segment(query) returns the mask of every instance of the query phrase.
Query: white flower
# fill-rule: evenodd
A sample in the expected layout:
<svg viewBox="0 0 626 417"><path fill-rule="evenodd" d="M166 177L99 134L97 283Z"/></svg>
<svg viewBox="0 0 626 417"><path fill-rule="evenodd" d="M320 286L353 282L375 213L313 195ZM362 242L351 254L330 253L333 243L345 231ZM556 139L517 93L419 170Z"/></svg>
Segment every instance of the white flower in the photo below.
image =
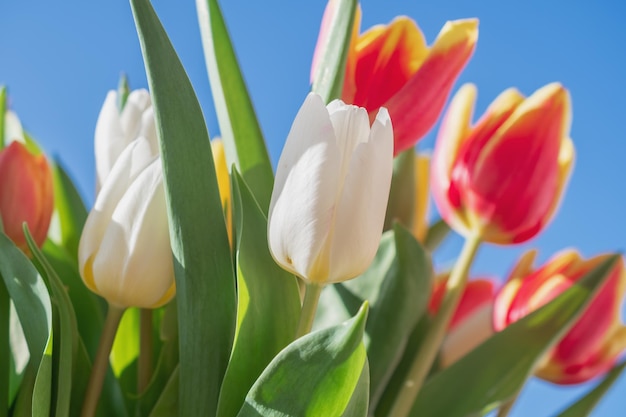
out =
<svg viewBox="0 0 626 417"><path fill-rule="evenodd" d="M139 138L130 144L120 155L107 178L86 221L79 244L79 270L86 285L113 305L120 307L135 306L145 308L157 307L169 301L175 294L174 275L160 157L153 156L147 139Z"/></svg>
<svg viewBox="0 0 626 417"><path fill-rule="evenodd" d="M144 89L131 91L121 113L118 108L118 95L114 90L108 93L100 113L96 126L94 143L96 167L96 194L97 194L116 161L124 149L134 140L142 137L146 139L149 144L152 155L158 155L158 142L155 121L149 92Z"/></svg>
<svg viewBox="0 0 626 417"><path fill-rule="evenodd" d="M393 133L387 109L381 108L371 127L366 110L335 100L326 107L319 95L311 93L307 97L294 121L278 164L275 183L269 210L268 229L269 246L274 259L284 268L309 282L322 284L350 279L365 271L373 259L380 241L390 188L393 160Z"/></svg>

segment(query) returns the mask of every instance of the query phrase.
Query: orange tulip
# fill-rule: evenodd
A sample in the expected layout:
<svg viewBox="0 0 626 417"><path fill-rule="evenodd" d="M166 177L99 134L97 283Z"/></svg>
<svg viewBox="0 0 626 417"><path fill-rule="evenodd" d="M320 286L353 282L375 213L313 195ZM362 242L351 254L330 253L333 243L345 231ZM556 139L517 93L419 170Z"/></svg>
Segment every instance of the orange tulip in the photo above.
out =
<svg viewBox="0 0 626 417"><path fill-rule="evenodd" d="M583 382L607 372L615 363L619 355L626 347L626 328L620 321L620 305L626 286L626 273L622 259L614 268L601 288L583 314L569 331L551 351L547 353L536 371L537 377L559 384L573 384ZM504 286L497 296L494 311L494 326L498 331L547 303L567 289L600 263L606 259L606 255L598 256L584 261L575 250L567 250L558 254L538 269L532 269L535 252L529 252L522 258Z"/></svg>
<svg viewBox="0 0 626 417"><path fill-rule="evenodd" d="M573 164L574 150L569 134L570 118L570 101L568 93L561 85L554 83L542 88L526 99L514 89L506 90L491 104L482 118L472 127L470 123L477 89L469 84L462 87L453 99L442 123L432 160L431 186L435 202L442 216L451 227L464 236L478 235L485 241L501 244L521 243L533 237L542 230L552 217L559 202Z"/></svg>
<svg viewBox="0 0 626 417"><path fill-rule="evenodd" d="M2 183L0 190L0 214L5 234L22 250L29 253L22 227L25 221L38 247L42 245L47 235L53 209L53 186L51 170L44 155L32 155L21 142L13 141L0 152L0 176Z"/></svg>
<svg viewBox="0 0 626 417"><path fill-rule="evenodd" d="M389 111L394 127L395 154L410 148L432 128L442 110L455 81L473 53L478 35L478 23L476 19L458 20L445 23L433 45L428 47L421 31L413 20L404 16L398 17L387 26L381 25L375 26L359 36L360 16L360 11L355 17L355 29L348 54L342 100L367 109L372 122L380 107L386 107ZM331 0L326 9L313 62L312 74L316 72L319 60L337 4Z"/></svg>
<svg viewBox="0 0 626 417"><path fill-rule="evenodd" d="M492 321L492 316L495 293L493 281L486 279L476 279L468 281L448 328L446 337L441 348L440 359L441 366L446 367L450 365L472 350L494 333ZM447 278L436 281L428 306L429 312L433 315L437 312L444 296Z"/></svg>

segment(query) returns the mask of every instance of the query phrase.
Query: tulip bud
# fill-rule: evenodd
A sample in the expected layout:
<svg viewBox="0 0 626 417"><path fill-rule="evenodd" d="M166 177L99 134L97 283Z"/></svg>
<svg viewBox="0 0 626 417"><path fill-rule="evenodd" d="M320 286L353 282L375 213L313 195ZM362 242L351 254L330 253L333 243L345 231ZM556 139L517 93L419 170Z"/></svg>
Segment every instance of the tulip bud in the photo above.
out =
<svg viewBox="0 0 626 417"><path fill-rule="evenodd" d="M491 105L476 125L469 126L477 89L472 85L464 85L453 99L445 116L438 136L432 161L431 184L434 199L443 218L455 230L466 237L477 234L484 241L501 244L519 243L529 240L542 230L554 214L569 176L574 157L574 147L569 137L570 115L570 101L568 93L561 85L554 83L540 89L527 99L513 89L505 91Z"/></svg>
<svg viewBox="0 0 626 417"><path fill-rule="evenodd" d="M121 308L129 307L154 308L167 303L175 294L173 263L171 251L164 189L160 158L152 155L152 150L146 138L140 138L129 145L120 155L106 179L84 226L79 245L79 269L84 282L91 290L105 298L111 304Z"/></svg>
<svg viewBox="0 0 626 417"><path fill-rule="evenodd" d="M52 172L44 155L34 155L29 152L24 144L18 141L13 141L5 148L0 151L0 178L2 182L0 189L0 215L4 232L16 245L26 253L29 253L22 226L26 222L36 244L41 247L46 238L53 210L53 191Z"/></svg>
<svg viewBox="0 0 626 417"><path fill-rule="evenodd" d="M122 109L118 108L118 92L112 91L108 93L100 113L96 126L94 143L96 167L96 192L97 194L116 161L124 149L135 139L142 137L149 142L151 155L157 155L159 151L154 116L150 96L147 90L142 89L133 91L129 94Z"/></svg>
<svg viewBox="0 0 626 417"><path fill-rule="evenodd" d="M626 346L626 328L620 321L620 305L626 286L626 275L622 258L619 263L614 267L609 276L583 313L556 346L543 358L535 372L538 377L557 384L573 384L583 382L600 375L610 370ZM536 310L550 301L567 289L606 259L606 255L598 256L584 261L576 251L570 250L559 253L538 269L532 269L535 252L529 252L521 260L496 298L494 310L494 326L498 331Z"/></svg>
<svg viewBox="0 0 626 417"><path fill-rule="evenodd" d="M393 150L393 136L391 122L385 109L380 110L371 128L366 110L335 100L326 107L319 95L310 93L295 118L279 161L269 210L268 237L271 253L278 264L310 283L323 284L347 280L364 272L373 259L380 242L391 181Z"/></svg>
<svg viewBox="0 0 626 417"><path fill-rule="evenodd" d="M429 48L421 31L413 20L405 16L398 17L388 25L376 25L359 36L360 11L357 7L355 28L348 53L342 101L366 108L372 122L381 106L387 108L393 122L395 145L395 155L410 148L432 128L439 116L456 79L473 54L478 35L478 21L474 19L459 20L448 22L444 25L434 43ZM326 8L312 65L312 75L319 70L321 50L326 45L331 23L337 10L337 2L330 1Z"/></svg>
<svg viewBox="0 0 626 417"><path fill-rule="evenodd" d="M448 328L440 353L440 363L442 367L447 367L471 351L493 334L492 314L495 294L493 281L486 279L476 279L468 281ZM447 276L436 282L428 307L430 314L434 315L438 310L446 290Z"/></svg>

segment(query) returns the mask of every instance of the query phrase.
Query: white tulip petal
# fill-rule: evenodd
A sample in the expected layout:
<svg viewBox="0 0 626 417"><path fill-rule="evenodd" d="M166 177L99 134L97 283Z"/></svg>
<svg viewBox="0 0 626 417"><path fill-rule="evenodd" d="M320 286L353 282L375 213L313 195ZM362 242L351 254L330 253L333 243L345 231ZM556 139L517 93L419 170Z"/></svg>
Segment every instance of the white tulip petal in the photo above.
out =
<svg viewBox="0 0 626 417"><path fill-rule="evenodd" d="M144 89L139 89L131 92L128 96L122 112L120 116L120 120L121 128L124 133L126 142L129 142L139 136L142 126L142 115L151 105L151 99L148 91Z"/></svg>
<svg viewBox="0 0 626 417"><path fill-rule="evenodd" d="M342 193L338 201L332 242L330 246L331 271L330 282L342 281L356 276L364 272L372 261L378 248L382 232L390 188L393 165L393 131L387 109L381 108L373 125L367 141L359 143L351 160L347 176L344 181Z"/></svg>
<svg viewBox="0 0 626 417"><path fill-rule="evenodd" d="M277 167L275 184L271 199L268 223L268 239L271 252L277 262L287 269L303 278L310 279L310 271L317 258L329 231L337 191L337 177L340 160L333 127L327 110L319 96L314 94L309 94L297 115L292 126Z"/></svg>
<svg viewBox="0 0 626 417"><path fill-rule="evenodd" d="M119 113L117 105L117 93L111 90L107 95L99 115L96 125L94 141L94 145L96 169L96 194L99 192L106 178L109 174L115 162L128 143L125 139L121 126Z"/></svg>
<svg viewBox="0 0 626 417"><path fill-rule="evenodd" d="M159 146L158 139L156 131L156 125L153 107L148 107L143 113L141 117L141 128L139 133L139 137L143 137L147 139L150 145L151 150L153 155L159 155Z"/></svg>
<svg viewBox="0 0 626 417"><path fill-rule="evenodd" d="M20 121L16 113L10 110L7 110L4 116L4 130L5 146L7 146L12 142L16 141L18 142L25 143L25 140L22 126Z"/></svg>

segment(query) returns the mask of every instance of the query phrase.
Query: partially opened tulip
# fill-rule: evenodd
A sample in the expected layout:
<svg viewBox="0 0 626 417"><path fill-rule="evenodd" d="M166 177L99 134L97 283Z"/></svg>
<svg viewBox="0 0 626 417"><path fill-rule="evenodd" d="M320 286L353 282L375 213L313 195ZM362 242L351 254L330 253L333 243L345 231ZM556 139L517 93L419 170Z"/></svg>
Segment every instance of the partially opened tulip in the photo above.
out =
<svg viewBox="0 0 626 417"><path fill-rule="evenodd" d="M155 308L168 302L175 294L174 275L160 157L153 157L148 140L138 139L130 144L118 158L106 180L86 221L79 244L79 269L84 282L90 289L104 298L112 305L120 309L130 307Z"/></svg>
<svg viewBox="0 0 626 417"><path fill-rule="evenodd" d="M387 108L393 122L396 154L411 147L432 128L440 114L456 79L473 54L478 35L478 21L474 19L459 20L448 22L444 25L434 43L429 48L421 31L413 20L405 16L398 17L388 25L377 25L358 36L361 13L357 13L355 25L356 29L348 55L342 101L366 108L372 121L381 107ZM312 66L312 75L318 70L319 60L338 2L330 0L325 12Z"/></svg>
<svg viewBox="0 0 626 417"><path fill-rule="evenodd" d="M447 367L471 351L494 333L492 318L495 295L494 282L488 279L474 279L468 281L459 303L449 324L445 338L441 348L440 357L440 363L442 367ZM441 279L436 282L428 308L432 316L437 312L445 292L446 279Z"/></svg>
<svg viewBox="0 0 626 417"><path fill-rule="evenodd" d="M335 100L326 107L319 95L310 93L295 118L277 167L276 178L269 209L268 236L271 253L278 264L306 281L320 285L347 280L364 272L373 259L380 241L392 174L393 138L391 123L387 111L381 108L371 128L366 110Z"/></svg>
<svg viewBox="0 0 626 417"><path fill-rule="evenodd" d="M119 108L119 93L111 90L107 95L96 124L94 143L96 170L96 192L98 192L123 150L134 140L141 137L145 138L149 144L152 155L158 155L158 144L155 121L149 92L143 88L131 92L123 105L123 109Z"/></svg>
<svg viewBox="0 0 626 417"><path fill-rule="evenodd" d="M41 247L46 238L53 210L53 185L51 169L44 155L33 155L24 144L18 141L13 141L5 148L0 151L0 215L4 232L24 252L29 253L23 230L23 223L26 222L36 244Z"/></svg>
<svg viewBox="0 0 626 417"><path fill-rule="evenodd" d="M477 89L469 84L462 87L453 99L443 121L437 140L432 161L431 184L434 200L443 218L456 231L466 237L477 236L484 241L501 244L519 243L529 240L541 231L551 219L559 203L573 164L574 150L569 134L571 114L569 94L560 84L554 83L543 87L526 99L514 89L505 90L489 107L484 115L474 126L470 125Z"/></svg>
<svg viewBox="0 0 626 417"><path fill-rule="evenodd" d="M574 384L589 380L610 370L626 347L626 328L620 321L621 304L626 288L626 274L622 258L620 260L582 315L553 349L549 352L539 364L535 372L538 377L557 384ZM493 320L496 330L501 330L544 305L566 290L606 259L604 255L585 260L575 251L570 250L559 253L539 268L533 268L534 252L527 253L521 260L496 298Z"/></svg>

